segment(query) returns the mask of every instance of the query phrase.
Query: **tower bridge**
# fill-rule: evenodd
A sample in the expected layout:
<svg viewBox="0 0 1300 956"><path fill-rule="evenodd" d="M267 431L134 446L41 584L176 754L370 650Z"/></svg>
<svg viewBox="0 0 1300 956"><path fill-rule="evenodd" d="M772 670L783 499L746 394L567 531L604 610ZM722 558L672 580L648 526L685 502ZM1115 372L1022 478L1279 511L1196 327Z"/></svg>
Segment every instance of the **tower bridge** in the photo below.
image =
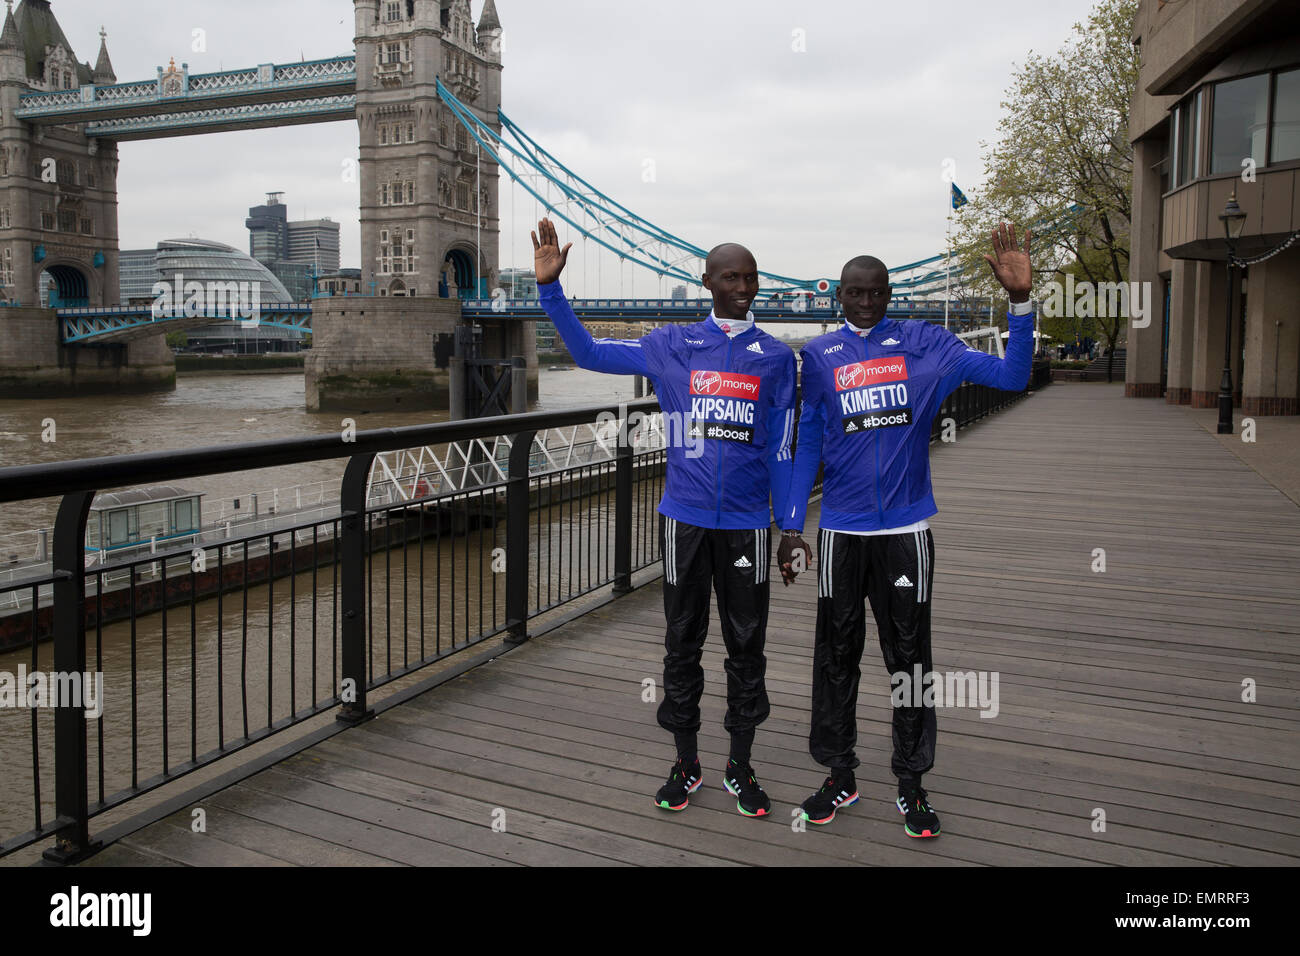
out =
<svg viewBox="0 0 1300 956"><path fill-rule="evenodd" d="M335 57L195 74L172 58L149 79L119 82L108 52L108 32L101 26L96 62L79 62L48 0L9 0L0 41L0 300L12 308L0 309L0 394L24 398L54 391L172 387L175 367L162 333L212 322L223 314L209 307L160 316L148 308L118 304L117 142L354 119L359 132L358 180L362 285L369 295L315 298L311 304L262 303L258 323L313 331L313 349L305 363L310 408L443 406L452 377L450 354L467 361L522 360L532 394L536 389L536 346L530 323L542 317L536 304L497 299L500 174L603 255L656 279L699 286L706 250L639 216L586 181L515 124L502 110L502 26L493 0L483 0L476 21L469 0L354 0L354 50ZM827 321L832 315L834 280L764 273L756 315L784 321ZM945 288L943 255L906 264L890 272L899 306L915 317L936 318L944 304L924 301ZM701 307L623 295L578 304L593 319L695 320ZM37 308L43 281L55 284L59 314ZM960 311L975 315L984 307L966 302Z"/></svg>

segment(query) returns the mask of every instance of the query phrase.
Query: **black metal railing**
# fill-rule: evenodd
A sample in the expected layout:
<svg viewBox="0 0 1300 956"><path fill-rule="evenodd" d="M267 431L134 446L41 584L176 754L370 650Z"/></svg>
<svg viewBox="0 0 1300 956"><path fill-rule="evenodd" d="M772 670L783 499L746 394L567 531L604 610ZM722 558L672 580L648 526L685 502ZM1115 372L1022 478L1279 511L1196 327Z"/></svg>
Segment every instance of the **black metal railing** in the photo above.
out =
<svg viewBox="0 0 1300 956"><path fill-rule="evenodd" d="M0 856L54 836L49 859L74 860L90 848L90 819L313 716L335 709L350 724L368 717L367 692L495 636L520 643L535 617L607 586L617 595L631 590L633 573L660 560L656 515L667 463L663 448L640 451L621 441L613 459L586 461L536 475L528 470L537 432L657 409L652 401L288 440L0 469L0 503L61 496L53 537L51 571L0 585L0 596L22 594L28 617L0 616L0 628L20 620L30 643L30 675L102 675L95 716L85 695L0 711L5 791L28 794L28 812L0 805ZM87 513L97 490L347 457L338 513L226 539L177 555L138 555L113 564L85 567ZM513 440L505 480L486 480L496 469L481 468L479 484L413 500L367 507L367 480L376 455L389 451L507 435ZM966 384L946 399L932 427L935 441L950 421L960 429L1025 395ZM53 604L40 605L41 588L53 588ZM14 756L21 740L31 745L26 759Z"/></svg>
<svg viewBox="0 0 1300 956"><path fill-rule="evenodd" d="M301 439L0 469L0 502L61 496L52 542L52 570L0 585L0 598L20 592L24 607L0 617L12 640L16 620L30 643L30 675L88 675L105 683L93 703L54 695L25 698L29 708L0 709L6 793L28 793L28 801L6 798L0 821L0 855L54 836L50 859L74 860L90 846L90 819L306 719L337 708L339 719L353 723L368 717L367 692L495 636L523 642L535 617L612 584L616 594L630 589L633 573L659 560L655 509L662 490L666 452L621 444L615 454L534 475L529 470L536 433L658 408L654 399L627 404ZM96 490L346 457L338 514L231 537L179 554L145 554L88 569L85 562L85 524ZM403 502L367 507L367 481L375 456L384 451L511 436L508 477ZM13 752L26 741L27 759ZM41 588L54 595L42 605Z"/></svg>

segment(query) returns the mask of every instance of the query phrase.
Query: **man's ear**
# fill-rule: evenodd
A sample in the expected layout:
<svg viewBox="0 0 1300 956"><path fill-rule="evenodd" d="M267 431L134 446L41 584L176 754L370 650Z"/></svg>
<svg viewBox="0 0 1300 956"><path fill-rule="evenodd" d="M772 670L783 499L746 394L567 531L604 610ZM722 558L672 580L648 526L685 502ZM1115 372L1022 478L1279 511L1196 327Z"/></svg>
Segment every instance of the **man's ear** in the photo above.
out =
<svg viewBox="0 0 1300 956"><path fill-rule="evenodd" d="M701 277L702 284L705 289L711 291L711 279L709 273L703 273Z"/></svg>

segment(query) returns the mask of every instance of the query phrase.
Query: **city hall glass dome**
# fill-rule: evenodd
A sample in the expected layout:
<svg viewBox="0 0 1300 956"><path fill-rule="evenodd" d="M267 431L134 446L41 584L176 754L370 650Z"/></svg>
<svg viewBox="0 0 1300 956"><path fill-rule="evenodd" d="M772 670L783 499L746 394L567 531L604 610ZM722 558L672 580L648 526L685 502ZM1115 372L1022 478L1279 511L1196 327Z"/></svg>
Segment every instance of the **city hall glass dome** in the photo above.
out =
<svg viewBox="0 0 1300 956"><path fill-rule="evenodd" d="M157 270L162 281L174 282L178 272L185 284L194 281L202 283L256 282L260 284L259 296L262 304L292 302L293 298L284 286L264 265L238 249L215 241L189 238L165 240L158 243L156 258Z"/></svg>

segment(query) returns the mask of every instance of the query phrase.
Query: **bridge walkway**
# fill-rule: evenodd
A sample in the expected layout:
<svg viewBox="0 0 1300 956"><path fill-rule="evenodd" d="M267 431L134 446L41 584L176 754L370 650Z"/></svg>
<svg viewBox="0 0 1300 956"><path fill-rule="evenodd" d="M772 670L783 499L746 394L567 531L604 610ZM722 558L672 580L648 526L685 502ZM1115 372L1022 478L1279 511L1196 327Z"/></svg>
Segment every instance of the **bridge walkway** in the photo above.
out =
<svg viewBox="0 0 1300 956"><path fill-rule="evenodd" d="M998 714L986 719L973 707L941 709L937 767L925 780L944 825L939 840L908 840L891 802L888 679L869 635L859 710L860 801L825 828L793 829L791 811L822 779L806 748L816 576L807 573L789 591L775 583L768 652L772 714L757 736L754 764L774 804L769 819L743 819L720 784L727 743L722 727L725 687L716 621L707 644L702 755L705 783L682 814L656 810L649 799L669 768L671 747L642 694L644 679L661 679L661 591L656 582L204 799L206 834L191 832L191 806L111 844L87 865L601 864L1296 865L1300 854L1300 508L1225 449L1185 411L1154 401L1125 400L1120 385L1054 385L934 448L936 566L934 628L936 670L998 672ZM1256 682L1256 703L1241 700L1246 680Z"/></svg>

